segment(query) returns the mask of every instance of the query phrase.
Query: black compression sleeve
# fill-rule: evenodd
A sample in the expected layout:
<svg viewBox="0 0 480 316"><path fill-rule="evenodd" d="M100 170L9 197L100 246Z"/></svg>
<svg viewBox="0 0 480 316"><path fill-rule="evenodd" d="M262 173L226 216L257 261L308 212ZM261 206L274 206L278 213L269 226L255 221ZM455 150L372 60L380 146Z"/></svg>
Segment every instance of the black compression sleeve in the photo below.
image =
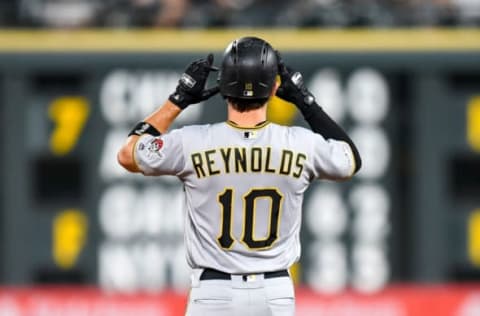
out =
<svg viewBox="0 0 480 316"><path fill-rule="evenodd" d="M349 144L352 150L355 162L355 173L361 168L362 162L358 151L355 145L351 139L343 129L322 110L322 108L315 103L312 103L309 107L302 109L302 113L305 119L309 125L313 132L320 134L327 139L333 139L337 140L344 141Z"/></svg>

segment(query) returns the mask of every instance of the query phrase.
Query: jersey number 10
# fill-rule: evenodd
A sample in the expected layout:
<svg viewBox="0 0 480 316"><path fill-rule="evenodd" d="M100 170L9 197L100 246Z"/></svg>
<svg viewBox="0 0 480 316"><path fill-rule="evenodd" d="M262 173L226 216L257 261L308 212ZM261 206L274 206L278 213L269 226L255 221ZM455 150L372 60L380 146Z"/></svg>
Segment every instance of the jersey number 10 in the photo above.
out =
<svg viewBox="0 0 480 316"><path fill-rule="evenodd" d="M244 219L243 228L243 233L240 241L250 249L255 250L269 249L278 238L279 228L279 221L283 196L277 189L267 188L254 188L243 196ZM218 195L218 201L221 206L222 217L221 226L221 232L217 239L222 248L230 250L235 240L232 235L233 215L233 208L234 194L233 189L228 188ZM260 198L266 198L270 199L269 208L269 225L266 236L260 239L255 238L256 200Z"/></svg>

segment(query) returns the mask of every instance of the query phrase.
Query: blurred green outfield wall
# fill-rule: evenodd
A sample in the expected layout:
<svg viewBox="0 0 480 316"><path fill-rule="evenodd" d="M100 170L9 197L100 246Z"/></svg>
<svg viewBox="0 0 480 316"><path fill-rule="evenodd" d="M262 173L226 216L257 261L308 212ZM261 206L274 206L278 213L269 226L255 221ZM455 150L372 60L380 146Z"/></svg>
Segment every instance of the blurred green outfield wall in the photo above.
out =
<svg viewBox="0 0 480 316"><path fill-rule="evenodd" d="M104 288L121 291L187 287L188 271L185 263L182 230L182 188L177 179L148 178L123 172L115 161L116 152L132 125L158 107L174 88L181 72L190 61L213 50L217 66L223 49L235 36L250 35L263 36L282 52L287 63L302 72L322 107L348 130L358 144L364 160L364 168L352 181L343 183L317 182L307 192L304 204L303 252L300 264L294 268L297 281L321 292L337 292L349 287L366 292L375 291L397 281L441 282L480 279L480 31L464 30L335 31L253 30L209 31L100 31L56 32L0 31L0 108L2 128L0 151L1 157L1 267L0 280L9 284L65 282L99 284ZM226 114L224 101L217 96L204 104L189 108L179 117L175 126L223 121ZM270 119L281 123L306 126L294 108L276 99L270 105Z"/></svg>

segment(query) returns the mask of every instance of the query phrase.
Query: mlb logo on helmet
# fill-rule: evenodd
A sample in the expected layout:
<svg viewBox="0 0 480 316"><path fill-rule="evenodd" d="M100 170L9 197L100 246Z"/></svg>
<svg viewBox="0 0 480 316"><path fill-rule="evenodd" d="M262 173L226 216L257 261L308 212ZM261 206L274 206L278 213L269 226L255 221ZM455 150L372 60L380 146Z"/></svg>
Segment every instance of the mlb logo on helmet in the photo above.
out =
<svg viewBox="0 0 480 316"><path fill-rule="evenodd" d="M250 97L254 95L253 90L253 84L249 82L247 82L244 87L243 96L245 96Z"/></svg>

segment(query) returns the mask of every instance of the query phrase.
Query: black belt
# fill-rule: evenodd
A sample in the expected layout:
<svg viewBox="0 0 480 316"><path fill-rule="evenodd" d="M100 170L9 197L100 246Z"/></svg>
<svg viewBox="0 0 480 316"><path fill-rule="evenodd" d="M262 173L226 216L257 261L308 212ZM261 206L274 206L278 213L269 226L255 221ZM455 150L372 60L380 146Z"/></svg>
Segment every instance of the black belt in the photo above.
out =
<svg viewBox="0 0 480 316"><path fill-rule="evenodd" d="M214 269L206 268L202 273L200 277L200 280L231 280L231 274L230 274L220 271ZM268 272L263 273L265 279L281 277L289 277L289 274L287 270L280 270L276 271ZM249 274L238 274L241 275L244 281L246 280Z"/></svg>

